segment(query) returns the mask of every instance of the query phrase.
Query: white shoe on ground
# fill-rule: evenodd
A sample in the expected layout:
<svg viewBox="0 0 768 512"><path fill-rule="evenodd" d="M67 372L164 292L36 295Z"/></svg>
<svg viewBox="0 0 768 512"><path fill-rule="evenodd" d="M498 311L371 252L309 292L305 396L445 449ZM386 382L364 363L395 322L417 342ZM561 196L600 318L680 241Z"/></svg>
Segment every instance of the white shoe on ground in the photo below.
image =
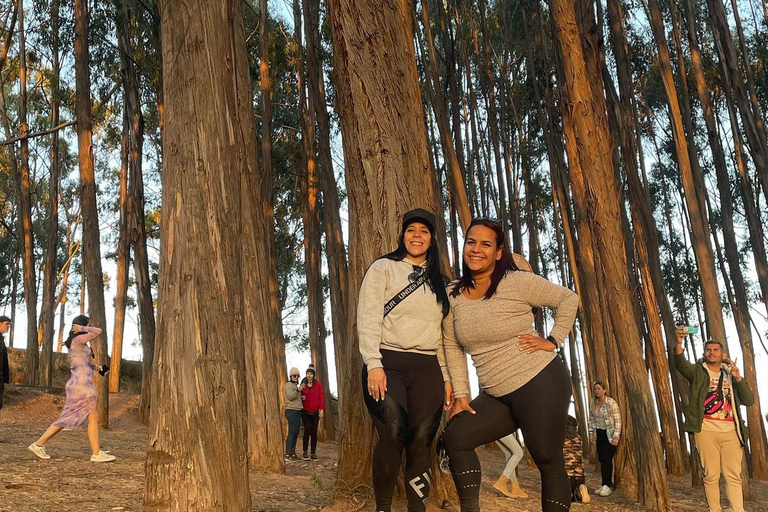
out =
<svg viewBox="0 0 768 512"><path fill-rule="evenodd" d="M28 448L34 454L41 459L47 460L51 458L47 453L44 447L40 446L33 442Z"/></svg>
<svg viewBox="0 0 768 512"><path fill-rule="evenodd" d="M612 490L610 487L606 486L604 486L604 488L600 493L599 495L602 497L607 497L611 495L612 494Z"/></svg>
<svg viewBox="0 0 768 512"><path fill-rule="evenodd" d="M600 495L600 494L604 489L607 486L602 485L596 489L593 493L596 495Z"/></svg>
<svg viewBox="0 0 768 512"><path fill-rule="evenodd" d="M107 453L102 450L100 450L98 454L91 455L90 462L108 462L113 461L117 458L115 456Z"/></svg>

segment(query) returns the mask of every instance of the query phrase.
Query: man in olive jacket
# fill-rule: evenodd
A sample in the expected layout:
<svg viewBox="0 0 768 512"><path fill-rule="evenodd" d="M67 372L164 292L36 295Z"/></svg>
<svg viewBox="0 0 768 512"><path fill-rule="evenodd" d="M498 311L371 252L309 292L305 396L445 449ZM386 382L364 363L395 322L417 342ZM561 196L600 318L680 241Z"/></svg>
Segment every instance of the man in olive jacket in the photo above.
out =
<svg viewBox="0 0 768 512"><path fill-rule="evenodd" d="M703 360L694 365L683 357L682 342L686 335L684 331L678 329L674 361L677 369L691 384L689 403L685 409L684 430L694 434L704 472L704 488L710 512L721 512L719 484L721 469L725 478L727 494L732 512L744 512L741 475L743 452L747 437L745 427L741 420L740 406L751 406L755 402L753 393L733 362L725 362L722 342L710 340L705 343Z"/></svg>

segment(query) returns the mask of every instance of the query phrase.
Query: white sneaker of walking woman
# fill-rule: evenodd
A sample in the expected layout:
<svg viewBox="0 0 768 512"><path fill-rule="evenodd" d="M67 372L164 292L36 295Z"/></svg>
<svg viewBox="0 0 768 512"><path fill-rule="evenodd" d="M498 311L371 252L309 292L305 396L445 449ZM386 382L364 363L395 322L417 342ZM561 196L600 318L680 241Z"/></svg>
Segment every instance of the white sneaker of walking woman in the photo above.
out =
<svg viewBox="0 0 768 512"><path fill-rule="evenodd" d="M612 494L612 490L611 487L605 485L599 494L599 496L603 497L607 497L611 495Z"/></svg>
<svg viewBox="0 0 768 512"><path fill-rule="evenodd" d="M40 446L35 443L30 444L27 448L38 457L41 459L47 460L51 458L47 453L44 447Z"/></svg>
<svg viewBox="0 0 768 512"><path fill-rule="evenodd" d="M117 458L115 456L107 453L102 450L100 450L98 454L91 455L90 462L108 462L113 461Z"/></svg>

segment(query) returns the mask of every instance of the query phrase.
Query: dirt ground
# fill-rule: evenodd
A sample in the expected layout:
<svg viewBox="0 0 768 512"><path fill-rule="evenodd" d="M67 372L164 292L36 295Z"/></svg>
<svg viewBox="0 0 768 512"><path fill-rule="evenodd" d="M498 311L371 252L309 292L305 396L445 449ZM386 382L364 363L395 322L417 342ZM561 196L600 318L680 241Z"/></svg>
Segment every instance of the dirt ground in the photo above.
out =
<svg viewBox="0 0 768 512"><path fill-rule="evenodd" d="M84 431L62 432L47 445L50 461L39 460L26 449L58 415L63 405L63 394L51 394L37 389L9 386L6 390L5 408L0 412L0 512L37 512L140 511L144 482L144 460L147 429L136 420L138 395L112 394L110 429L101 431L102 447L118 456L117 461L107 464L90 463L87 439ZM319 462L288 462L286 476L253 471L250 478L253 512L301 512L318 511L330 504L333 497L337 451L335 443L321 443L318 449ZM484 472L481 505L486 512L533 512L539 510L540 482L535 468L520 465L521 486L529 492L529 498L514 500L501 495L491 486L503 468L502 452L479 449ZM669 479L673 512L700 512L706 510L702 489L691 489L689 477ZM591 504L574 504L571 509L576 512L612 512L641 511L646 509L624 499L619 490L609 498L593 497ZM748 512L768 511L768 484L755 482L752 487L756 499L745 506ZM348 506L333 509L337 510L373 512L373 503L357 504L350 501ZM591 490L599 486L599 475L589 466L587 484ZM405 511L404 503L393 510Z"/></svg>

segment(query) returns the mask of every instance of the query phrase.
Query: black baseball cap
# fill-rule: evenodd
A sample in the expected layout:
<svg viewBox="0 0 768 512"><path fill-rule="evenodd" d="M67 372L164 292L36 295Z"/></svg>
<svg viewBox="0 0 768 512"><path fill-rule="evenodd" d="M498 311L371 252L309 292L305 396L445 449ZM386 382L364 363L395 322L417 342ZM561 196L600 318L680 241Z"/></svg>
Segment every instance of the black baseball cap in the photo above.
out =
<svg viewBox="0 0 768 512"><path fill-rule="evenodd" d="M420 221L426 224L433 233L436 231L436 218L434 214L426 210L419 208L406 212L403 216L402 224L403 231L409 224L416 221Z"/></svg>
<svg viewBox="0 0 768 512"><path fill-rule="evenodd" d="M11 319L8 317L4 315L0 315L0 323L11 322Z"/></svg>

